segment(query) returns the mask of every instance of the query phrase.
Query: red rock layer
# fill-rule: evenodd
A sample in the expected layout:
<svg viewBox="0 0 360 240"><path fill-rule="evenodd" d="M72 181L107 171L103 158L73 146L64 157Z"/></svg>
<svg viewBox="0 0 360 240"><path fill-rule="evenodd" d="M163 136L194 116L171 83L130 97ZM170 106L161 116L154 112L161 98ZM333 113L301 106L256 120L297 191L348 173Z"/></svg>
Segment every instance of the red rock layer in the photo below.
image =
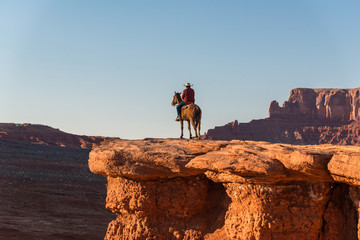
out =
<svg viewBox="0 0 360 240"><path fill-rule="evenodd" d="M208 130L205 138L216 140L230 140L234 139L243 140L250 140L276 142L281 142L295 144L322 144L327 143L341 145L360 145L360 88L348 89L310 89L300 88L291 90L289 100L285 101L282 107L275 101L271 102L269 110L269 119L254 120L248 123L239 123L236 121L223 126Z"/></svg>
<svg viewBox="0 0 360 240"><path fill-rule="evenodd" d="M109 225L105 239L227 239L281 240L302 239L328 239L337 240L360 238L359 224L360 168L360 155L358 147L322 145L314 146L302 146L245 141L185 141L163 140L126 141L122 140L105 142L93 150L89 156L89 167L92 172L106 176L108 180L106 207L118 216Z"/></svg>
<svg viewBox="0 0 360 240"><path fill-rule="evenodd" d="M289 100L284 102L281 108L276 101L271 102L269 112L269 118L276 117L284 119L288 118L299 119L316 119L322 121L343 121L360 120L360 88L348 89L316 89L299 88L291 90Z"/></svg>

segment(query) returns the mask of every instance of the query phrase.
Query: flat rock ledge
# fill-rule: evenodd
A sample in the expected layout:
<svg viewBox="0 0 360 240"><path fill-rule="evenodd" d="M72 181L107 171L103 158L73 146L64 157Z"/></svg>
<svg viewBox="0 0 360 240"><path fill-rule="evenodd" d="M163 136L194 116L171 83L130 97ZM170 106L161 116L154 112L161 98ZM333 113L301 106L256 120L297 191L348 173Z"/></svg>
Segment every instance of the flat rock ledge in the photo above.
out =
<svg viewBox="0 0 360 240"><path fill-rule="evenodd" d="M106 208L117 214L117 218L109 223L105 239L128 239L132 240L155 239L159 240L178 239L195 239L216 240L220 239L267 240L279 240L304 239L329 240L360 239L360 148L352 146L314 145L305 146L249 141L203 141L160 139L149 139L145 140L116 140L106 141L91 151L89 157L89 167L92 172L107 177L107 191Z"/></svg>

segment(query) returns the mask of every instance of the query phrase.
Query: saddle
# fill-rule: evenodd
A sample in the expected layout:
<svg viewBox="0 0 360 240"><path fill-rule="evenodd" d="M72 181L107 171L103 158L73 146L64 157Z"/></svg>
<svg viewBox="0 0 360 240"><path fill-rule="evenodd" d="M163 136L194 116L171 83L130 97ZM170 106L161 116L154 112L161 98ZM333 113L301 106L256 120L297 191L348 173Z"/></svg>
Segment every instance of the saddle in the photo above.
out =
<svg viewBox="0 0 360 240"><path fill-rule="evenodd" d="M193 103L186 103L185 105L181 107L181 111L185 110L187 108L192 104L195 104Z"/></svg>

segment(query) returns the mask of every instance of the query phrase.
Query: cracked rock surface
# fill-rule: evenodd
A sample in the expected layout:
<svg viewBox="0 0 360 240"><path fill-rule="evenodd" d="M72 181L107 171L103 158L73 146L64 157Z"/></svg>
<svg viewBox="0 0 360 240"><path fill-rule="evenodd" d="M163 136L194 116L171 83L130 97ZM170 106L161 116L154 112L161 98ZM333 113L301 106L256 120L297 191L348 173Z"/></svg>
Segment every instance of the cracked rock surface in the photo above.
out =
<svg viewBox="0 0 360 240"><path fill-rule="evenodd" d="M359 147L325 145L305 146L248 141L202 141L160 139L118 140L106 141L89 153L89 167L91 172L108 177L106 207L118 216L110 222L105 239L257 239L334 239L359 239L360 153Z"/></svg>

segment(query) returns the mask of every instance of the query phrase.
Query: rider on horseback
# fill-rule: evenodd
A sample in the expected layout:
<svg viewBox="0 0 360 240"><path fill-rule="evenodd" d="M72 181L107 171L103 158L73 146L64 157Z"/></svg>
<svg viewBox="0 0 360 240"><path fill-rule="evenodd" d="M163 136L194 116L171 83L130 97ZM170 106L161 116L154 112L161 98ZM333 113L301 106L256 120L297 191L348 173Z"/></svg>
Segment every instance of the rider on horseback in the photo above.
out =
<svg viewBox="0 0 360 240"><path fill-rule="evenodd" d="M177 112L178 116L177 115L176 121L180 121L181 117L181 108L185 105L190 104L195 102L195 93L193 89L191 88L192 84L188 83L187 82L184 86L187 88L183 90L182 95L181 97L183 101L177 105L179 106L175 107L177 108Z"/></svg>

